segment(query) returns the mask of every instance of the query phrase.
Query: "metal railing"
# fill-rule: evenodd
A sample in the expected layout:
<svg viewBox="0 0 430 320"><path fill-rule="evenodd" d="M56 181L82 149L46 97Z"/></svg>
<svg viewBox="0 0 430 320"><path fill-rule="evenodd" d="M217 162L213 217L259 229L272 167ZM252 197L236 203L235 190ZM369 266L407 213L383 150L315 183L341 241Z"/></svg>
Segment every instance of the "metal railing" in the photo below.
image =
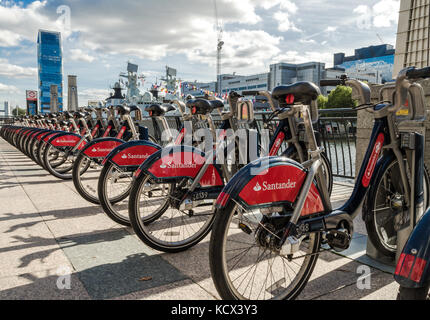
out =
<svg viewBox="0 0 430 320"><path fill-rule="evenodd" d="M323 109L319 111L320 115L317 129L320 133L322 137L322 143L328 158L330 160L334 177L349 179L355 179L356 169L355 170L356 152L357 120L357 112L351 109ZM265 127L265 123L271 113L269 112L255 112L255 122L253 127L260 133L265 129L269 130L270 139L272 138L278 121L276 118ZM161 123L151 118L144 118L139 123L149 128L149 132L155 139L159 140L161 136ZM180 116L166 116L170 127L176 130L180 130L181 124ZM217 115L213 115L215 125L221 124L221 118ZM281 152L283 152L287 146L281 146Z"/></svg>
<svg viewBox="0 0 430 320"><path fill-rule="evenodd" d="M3 116L1 117L0 118L0 126L6 125L10 125L14 123L14 118L12 117L7 117Z"/></svg>
<svg viewBox="0 0 430 320"><path fill-rule="evenodd" d="M326 109L320 110L319 125L318 131L322 134L322 142L328 157L331 163L334 177L337 177L349 179L355 179L356 173L356 149L357 127L357 112L351 109Z"/></svg>

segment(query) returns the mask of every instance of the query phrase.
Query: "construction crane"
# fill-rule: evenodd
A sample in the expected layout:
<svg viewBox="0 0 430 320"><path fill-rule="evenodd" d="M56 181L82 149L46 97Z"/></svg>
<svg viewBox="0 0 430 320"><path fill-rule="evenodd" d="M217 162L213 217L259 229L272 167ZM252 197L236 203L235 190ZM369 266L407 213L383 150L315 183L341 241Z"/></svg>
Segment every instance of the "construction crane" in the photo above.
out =
<svg viewBox="0 0 430 320"><path fill-rule="evenodd" d="M222 82L221 76L222 54L222 49L225 43L224 44L223 37L223 28L222 23L219 22L218 12L217 5L217 0L214 0L215 16L216 21L217 37L217 87L217 91L220 96L221 94L221 80Z"/></svg>
<svg viewBox="0 0 430 320"><path fill-rule="evenodd" d="M385 44L381 36L377 33L376 34L377 36L381 42L381 44Z"/></svg>

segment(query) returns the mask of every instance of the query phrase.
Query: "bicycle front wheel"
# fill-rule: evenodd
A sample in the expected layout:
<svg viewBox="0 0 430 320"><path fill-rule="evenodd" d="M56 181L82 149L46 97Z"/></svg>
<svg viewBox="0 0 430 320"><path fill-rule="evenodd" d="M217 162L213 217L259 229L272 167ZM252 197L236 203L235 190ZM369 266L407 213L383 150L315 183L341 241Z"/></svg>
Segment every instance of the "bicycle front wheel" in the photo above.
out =
<svg viewBox="0 0 430 320"><path fill-rule="evenodd" d="M245 211L239 208L231 199L225 208L217 211L211 237L209 255L212 278L219 294L224 300L266 300L273 299L277 300L294 299L299 295L306 285L313 271L317 261L321 240L320 234L313 234L301 239L300 250L293 255L286 257L276 250L267 239L274 239L282 232L271 221L270 217L263 215L258 211Z"/></svg>
<svg viewBox="0 0 430 320"><path fill-rule="evenodd" d="M430 300L430 296L429 292L430 288L430 285L426 285L425 287L421 288L415 288L413 289L400 286L397 298L397 300Z"/></svg>
<svg viewBox="0 0 430 320"><path fill-rule="evenodd" d="M72 172L73 182L76 189L81 196L86 200L92 203L97 204L101 204L98 198L97 189L98 182L102 168L100 164L86 157L80 152L74 164Z"/></svg>
<svg viewBox="0 0 430 320"><path fill-rule="evenodd" d="M144 243L156 250L171 253L184 251L197 244L207 236L211 229L214 217L213 210L213 200L207 200L190 210L172 207L172 203L181 199L187 187L181 183L163 184L158 184L152 181L149 176L144 174L136 180L131 191L129 206L129 213L130 221L135 232Z"/></svg>
<svg viewBox="0 0 430 320"><path fill-rule="evenodd" d="M114 221L122 225L130 227L130 223L128 217L128 203L123 203L129 196L133 180L132 176L133 172L122 171L120 168L109 162L101 169L101 172L98 183L98 195L100 203L105 213Z"/></svg>

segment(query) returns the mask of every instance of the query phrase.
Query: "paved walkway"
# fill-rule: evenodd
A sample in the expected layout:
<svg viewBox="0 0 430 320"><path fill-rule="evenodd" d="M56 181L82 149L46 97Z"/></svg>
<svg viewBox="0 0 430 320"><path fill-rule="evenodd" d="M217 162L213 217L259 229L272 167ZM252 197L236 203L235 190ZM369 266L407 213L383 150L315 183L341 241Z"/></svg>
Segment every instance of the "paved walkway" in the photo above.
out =
<svg viewBox="0 0 430 320"><path fill-rule="evenodd" d="M87 203L75 192L72 181L61 181L49 175L0 138L0 299L183 299L196 300L219 299L211 279L208 264L208 238L189 251L177 254L164 254L148 249L130 230L117 225L104 215L100 207ZM367 238L362 224L357 218L353 247L343 256L328 252L322 254L310 281L300 299L396 299L397 286L389 272L390 268L380 265L365 256ZM371 265L371 288L362 290L358 289L359 267L364 264ZM336 184L332 199L338 204L342 204L352 191L351 186L344 184ZM58 276L71 272L70 289L59 290L57 284L67 285L68 281Z"/></svg>

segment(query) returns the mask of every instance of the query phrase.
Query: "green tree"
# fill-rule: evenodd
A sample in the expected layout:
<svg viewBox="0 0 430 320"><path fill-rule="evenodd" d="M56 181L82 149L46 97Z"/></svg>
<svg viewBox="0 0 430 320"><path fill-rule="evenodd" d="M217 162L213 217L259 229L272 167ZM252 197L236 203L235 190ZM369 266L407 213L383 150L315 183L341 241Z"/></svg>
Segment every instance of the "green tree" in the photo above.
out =
<svg viewBox="0 0 430 320"><path fill-rule="evenodd" d="M355 106L356 106L356 102L353 100L352 95L352 88L344 86L339 86L329 94L328 99L326 106L328 108L351 108Z"/></svg>
<svg viewBox="0 0 430 320"><path fill-rule="evenodd" d="M14 116L17 116L17 110L18 108L18 116L22 116L26 115L26 110L22 108L17 107L17 108L14 108L12 112L13 117Z"/></svg>
<svg viewBox="0 0 430 320"><path fill-rule="evenodd" d="M328 98L323 95L320 95L318 98L317 102L318 104L318 108L321 109L325 109L327 107L328 99Z"/></svg>

